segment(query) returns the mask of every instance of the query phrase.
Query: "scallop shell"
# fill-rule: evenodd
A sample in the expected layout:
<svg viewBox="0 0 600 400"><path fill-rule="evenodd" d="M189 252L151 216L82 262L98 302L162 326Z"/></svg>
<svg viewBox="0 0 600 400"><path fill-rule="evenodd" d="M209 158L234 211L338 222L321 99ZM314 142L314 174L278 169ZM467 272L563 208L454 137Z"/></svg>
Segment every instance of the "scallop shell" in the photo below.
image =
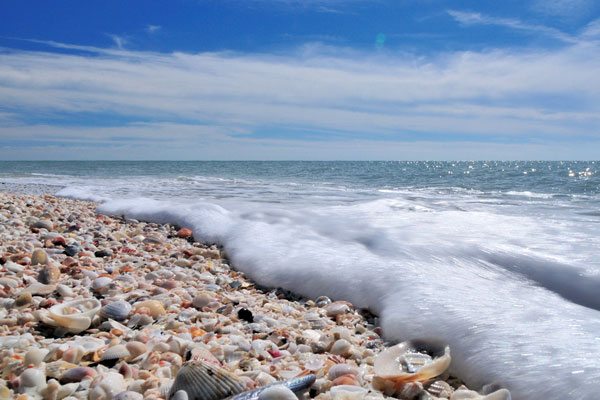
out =
<svg viewBox="0 0 600 400"><path fill-rule="evenodd" d="M139 302L134 305L134 309L137 311L141 309L141 308L145 308L149 310L149 315L155 318L162 315L166 313L165 309L161 302L154 300L147 300Z"/></svg>
<svg viewBox="0 0 600 400"><path fill-rule="evenodd" d="M117 345L110 347L103 352L100 361L107 361L116 360L128 357L131 355L129 351L125 345Z"/></svg>
<svg viewBox="0 0 600 400"><path fill-rule="evenodd" d="M177 391L184 390L191 399L215 400L220 400L239 393L243 392L245 388L241 380L237 376L222 368L199 361L192 361L185 364L178 372L169 393L168 399L172 399Z"/></svg>
<svg viewBox="0 0 600 400"><path fill-rule="evenodd" d="M100 302L95 299L80 299L55 305L49 309L49 316L56 324L71 333L79 333L90 327L93 316L100 310Z"/></svg>
<svg viewBox="0 0 600 400"><path fill-rule="evenodd" d="M414 381L424 381L435 377L443 373L449 366L451 361L450 350L449 346L437 341L429 340L410 340L391 347L382 352L375 360L374 365L374 372L376 377L395 382L397 384Z"/></svg>
<svg viewBox="0 0 600 400"><path fill-rule="evenodd" d="M122 300L118 300L108 304L103 307L100 311L100 315L108 319L113 319L117 321L121 321L126 319L131 311L133 307L127 302Z"/></svg>

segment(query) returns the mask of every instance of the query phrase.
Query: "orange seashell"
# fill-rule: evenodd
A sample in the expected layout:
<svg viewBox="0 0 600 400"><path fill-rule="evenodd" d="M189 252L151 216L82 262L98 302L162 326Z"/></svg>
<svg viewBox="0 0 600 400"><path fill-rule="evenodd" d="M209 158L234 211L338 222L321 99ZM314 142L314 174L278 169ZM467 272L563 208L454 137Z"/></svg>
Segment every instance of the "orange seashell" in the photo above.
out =
<svg viewBox="0 0 600 400"><path fill-rule="evenodd" d="M177 236L180 238L183 238L188 239L186 238L191 238L193 234L192 230L188 228L182 228L177 232Z"/></svg>
<svg viewBox="0 0 600 400"><path fill-rule="evenodd" d="M358 380L356 376L352 374L346 374L338 377L332 381L332 385L334 386L345 385L349 385L358 386L359 384Z"/></svg>
<svg viewBox="0 0 600 400"><path fill-rule="evenodd" d="M198 327L192 326L190 329L190 333L193 339L194 338L199 337L205 335L206 333L207 332Z"/></svg>

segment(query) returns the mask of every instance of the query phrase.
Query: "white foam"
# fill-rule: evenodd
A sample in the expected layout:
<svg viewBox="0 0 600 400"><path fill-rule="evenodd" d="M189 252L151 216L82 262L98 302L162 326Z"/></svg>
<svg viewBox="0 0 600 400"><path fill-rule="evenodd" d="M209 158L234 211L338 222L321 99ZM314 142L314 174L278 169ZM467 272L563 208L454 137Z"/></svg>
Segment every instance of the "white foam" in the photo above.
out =
<svg viewBox="0 0 600 400"><path fill-rule="evenodd" d="M453 355L452 369L470 385L479 386L493 382L508 386L515 399L595 399L600 391L600 315L598 263L599 240L580 232L575 224L557 224L526 216L509 216L491 212L467 212L445 209L432 212L415 212L398 200L386 199L343 206L284 209L272 205L245 207L244 203L230 210L208 202L176 203L143 199L105 201L99 208L100 212L159 222L169 222L192 227L199 239L223 244L234 265L262 285L287 288L312 298L321 295L348 300L360 307L368 307L379 315L387 339L402 340L418 337L437 337L450 343Z"/></svg>

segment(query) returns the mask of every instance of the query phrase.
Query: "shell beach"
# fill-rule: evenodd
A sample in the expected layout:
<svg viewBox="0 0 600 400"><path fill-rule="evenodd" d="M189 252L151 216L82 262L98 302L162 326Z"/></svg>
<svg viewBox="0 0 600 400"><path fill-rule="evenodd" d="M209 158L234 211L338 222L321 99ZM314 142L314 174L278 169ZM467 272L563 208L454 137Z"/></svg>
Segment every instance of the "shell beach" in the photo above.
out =
<svg viewBox="0 0 600 400"><path fill-rule="evenodd" d="M478 392L470 390L448 372L452 349L442 344L422 340L386 344L375 316L341 299L302 298L279 288L263 288L237 272L217 246L195 242L191 229L96 214L94 203L54 197L0 193L0 399L244 399L281 400L310 397L323 400L430 399L511 399L507 390L489 385Z"/></svg>

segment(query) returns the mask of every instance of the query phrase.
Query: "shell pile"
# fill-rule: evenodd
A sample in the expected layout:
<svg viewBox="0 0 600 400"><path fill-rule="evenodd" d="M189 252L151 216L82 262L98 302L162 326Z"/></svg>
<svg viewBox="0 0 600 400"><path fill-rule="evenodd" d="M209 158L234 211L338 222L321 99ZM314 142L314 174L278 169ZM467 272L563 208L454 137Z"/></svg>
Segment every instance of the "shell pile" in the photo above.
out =
<svg viewBox="0 0 600 400"><path fill-rule="evenodd" d="M380 335L376 317L343 301L333 301L323 296L313 300L300 298L286 291L260 288L229 266L219 248L195 242L190 229L97 215L93 203L43 196L0 193L0 399L173 399L292 400L296 395L326 400L376 400L391 396L408 399L460 399L475 395L488 399L508 398L504 389L484 396L462 387L459 380L449 377L450 349L430 341L411 341L387 348Z"/></svg>

